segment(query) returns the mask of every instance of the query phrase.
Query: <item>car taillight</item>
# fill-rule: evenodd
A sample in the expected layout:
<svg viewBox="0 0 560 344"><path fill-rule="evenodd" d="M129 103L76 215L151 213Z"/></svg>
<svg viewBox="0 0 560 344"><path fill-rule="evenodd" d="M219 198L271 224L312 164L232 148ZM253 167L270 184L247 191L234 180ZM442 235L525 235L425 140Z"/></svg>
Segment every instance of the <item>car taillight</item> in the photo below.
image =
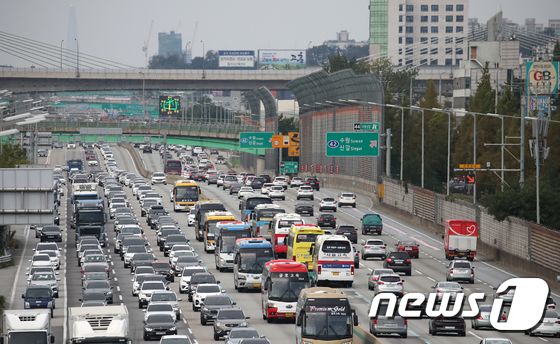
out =
<svg viewBox="0 0 560 344"><path fill-rule="evenodd" d="M293 261L296 261L296 256L295 255L292 257Z"/></svg>
<svg viewBox="0 0 560 344"><path fill-rule="evenodd" d="M451 274L453 274L453 269L449 269L448 273Z"/></svg>
<svg viewBox="0 0 560 344"><path fill-rule="evenodd" d="M401 250L405 250L404 246L399 246L399 248L397 249Z"/></svg>
<svg viewBox="0 0 560 344"><path fill-rule="evenodd" d="M372 323L373 325L377 325L377 319L372 319Z"/></svg>
<svg viewBox="0 0 560 344"><path fill-rule="evenodd" d="M382 281L378 281L378 285L383 285L386 284Z"/></svg>
<svg viewBox="0 0 560 344"><path fill-rule="evenodd" d="M391 263L393 261L392 258L388 258L387 257L386 262Z"/></svg>
<svg viewBox="0 0 560 344"><path fill-rule="evenodd" d="M317 273L320 274L321 274L322 269L320 264L319 266L318 264L317 269Z"/></svg>
<svg viewBox="0 0 560 344"><path fill-rule="evenodd" d="M483 317L480 313L477 317L478 320L483 320Z"/></svg>
<svg viewBox="0 0 560 344"><path fill-rule="evenodd" d="M502 314L501 316L501 320L504 321L508 320L507 319L507 318L506 314Z"/></svg>
<svg viewBox="0 0 560 344"><path fill-rule="evenodd" d="M353 276L355 271L355 267L353 264L351 267L351 273Z"/></svg>
<svg viewBox="0 0 560 344"><path fill-rule="evenodd" d="M405 263L410 263L411 261L411 259L409 258L405 260Z"/></svg>
<svg viewBox="0 0 560 344"><path fill-rule="evenodd" d="M404 323L404 325L408 325L408 323L407 319L403 319Z"/></svg>

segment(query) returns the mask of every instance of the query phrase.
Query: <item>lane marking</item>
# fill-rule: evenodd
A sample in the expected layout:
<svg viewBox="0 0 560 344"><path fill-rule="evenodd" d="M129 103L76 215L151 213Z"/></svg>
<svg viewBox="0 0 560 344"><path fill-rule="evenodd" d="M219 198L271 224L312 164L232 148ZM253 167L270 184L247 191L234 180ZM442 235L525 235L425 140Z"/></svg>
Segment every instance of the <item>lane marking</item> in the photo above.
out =
<svg viewBox="0 0 560 344"><path fill-rule="evenodd" d="M545 342L548 342L548 340L544 338L540 337L536 337Z"/></svg>
<svg viewBox="0 0 560 344"><path fill-rule="evenodd" d="M423 274L421 271L417 270L415 270L416 273L420 275L424 275Z"/></svg>
<svg viewBox="0 0 560 344"><path fill-rule="evenodd" d="M426 276L427 279L431 280L431 281L436 283L437 281L433 278L429 276Z"/></svg>
<svg viewBox="0 0 560 344"><path fill-rule="evenodd" d="M468 331L468 333L472 335L477 338L477 339L482 340L482 337L479 336L472 331Z"/></svg>
<svg viewBox="0 0 560 344"><path fill-rule="evenodd" d="M122 295L119 295L119 300L122 301L123 299Z"/></svg>
<svg viewBox="0 0 560 344"><path fill-rule="evenodd" d="M120 286L118 285L117 284L116 288L119 293L120 291Z"/></svg>
<svg viewBox="0 0 560 344"><path fill-rule="evenodd" d="M12 288L12 292L10 298L10 307L11 307L15 306L13 304L15 296L16 288L19 277L21 270L21 269L27 248L29 238L30 226L25 226L24 231L25 238L24 247L21 254L20 259L13 284Z"/></svg>

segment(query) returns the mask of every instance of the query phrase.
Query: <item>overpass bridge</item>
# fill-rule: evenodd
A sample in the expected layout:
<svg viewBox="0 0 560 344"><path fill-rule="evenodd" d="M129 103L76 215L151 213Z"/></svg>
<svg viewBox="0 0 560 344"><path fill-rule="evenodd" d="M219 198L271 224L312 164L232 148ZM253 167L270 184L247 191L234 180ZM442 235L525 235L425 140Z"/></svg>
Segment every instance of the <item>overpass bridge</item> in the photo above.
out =
<svg viewBox="0 0 560 344"><path fill-rule="evenodd" d="M15 93L44 92L77 91L147 90L251 90L263 86L273 90L281 90L288 89L287 85L290 81L314 72L321 68L310 68L294 70L189 70L121 69L87 69L83 70L69 69L13 68L0 68L0 89L8 89Z"/></svg>

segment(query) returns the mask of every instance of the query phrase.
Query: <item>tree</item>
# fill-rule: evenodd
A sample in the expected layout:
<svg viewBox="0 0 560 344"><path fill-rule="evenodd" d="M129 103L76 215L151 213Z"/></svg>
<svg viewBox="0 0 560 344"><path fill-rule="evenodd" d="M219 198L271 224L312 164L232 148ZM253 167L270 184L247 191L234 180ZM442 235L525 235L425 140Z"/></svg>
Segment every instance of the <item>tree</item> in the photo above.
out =
<svg viewBox="0 0 560 344"><path fill-rule="evenodd" d="M177 54L175 55L166 56L160 55L155 55L151 57L149 62L148 69L184 69L188 67L186 63L184 54Z"/></svg>
<svg viewBox="0 0 560 344"><path fill-rule="evenodd" d="M556 41L553 52L553 61L560 61L560 41Z"/></svg>
<svg viewBox="0 0 560 344"><path fill-rule="evenodd" d="M286 134L289 132L295 132L299 131L299 122L298 118L294 117L284 117L281 113L278 118L278 132L282 134Z"/></svg>
<svg viewBox="0 0 560 344"><path fill-rule="evenodd" d="M28 164L27 156L25 150L18 145L10 144L2 144L1 148L0 159L0 168L14 168L18 165Z"/></svg>
<svg viewBox="0 0 560 344"><path fill-rule="evenodd" d="M326 72L331 73L346 69L352 69L355 73L360 74L365 74L370 72L370 64L366 61L360 60L360 61L355 58L349 58L345 55L339 52L338 54L332 55L328 57L328 61L324 63L323 68Z"/></svg>

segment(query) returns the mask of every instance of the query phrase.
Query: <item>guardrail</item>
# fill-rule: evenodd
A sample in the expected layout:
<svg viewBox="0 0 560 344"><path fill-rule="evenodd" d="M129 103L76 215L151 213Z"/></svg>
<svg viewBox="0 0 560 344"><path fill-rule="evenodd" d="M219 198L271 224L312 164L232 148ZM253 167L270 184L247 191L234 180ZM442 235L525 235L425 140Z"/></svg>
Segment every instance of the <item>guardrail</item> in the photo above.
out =
<svg viewBox="0 0 560 344"><path fill-rule="evenodd" d="M0 256L0 268L3 267L12 262L13 257L11 251L7 248L6 247L5 252L6 253L4 256Z"/></svg>

